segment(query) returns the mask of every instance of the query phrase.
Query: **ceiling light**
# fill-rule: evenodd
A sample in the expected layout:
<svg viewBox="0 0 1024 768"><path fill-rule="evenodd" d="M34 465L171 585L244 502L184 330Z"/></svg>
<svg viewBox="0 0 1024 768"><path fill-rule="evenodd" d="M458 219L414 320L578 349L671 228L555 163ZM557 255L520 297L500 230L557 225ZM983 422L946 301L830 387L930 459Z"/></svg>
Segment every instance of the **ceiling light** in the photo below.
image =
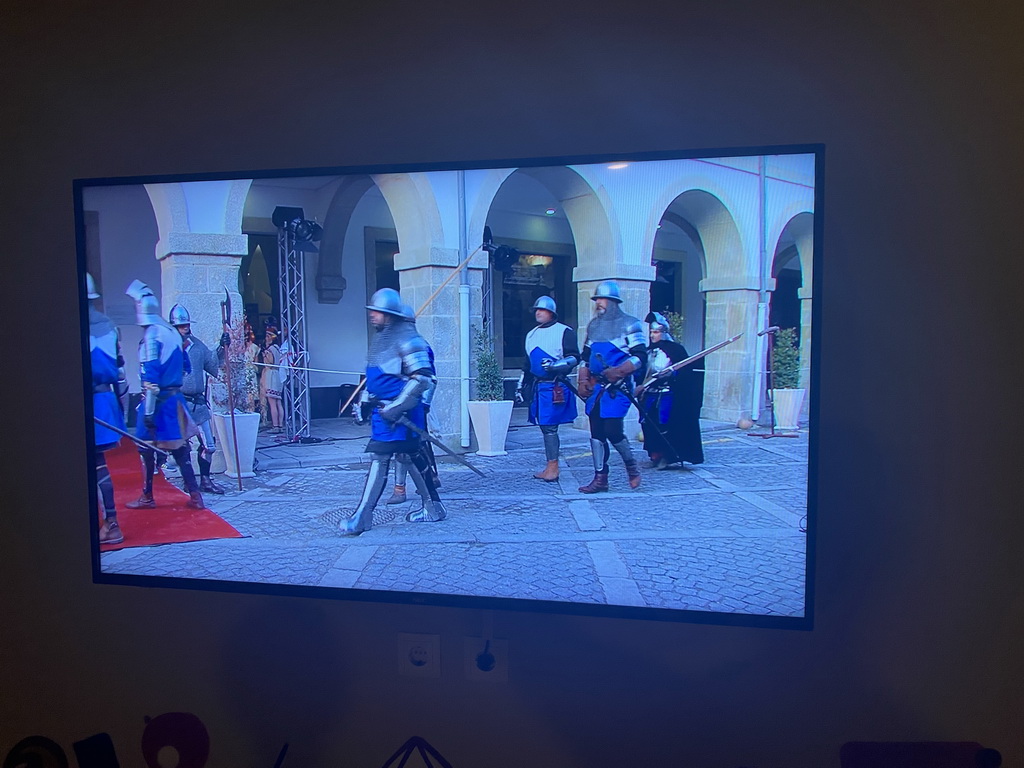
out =
<svg viewBox="0 0 1024 768"><path fill-rule="evenodd" d="M556 209L551 207L550 207L545 210L545 214L548 216L552 216L556 214Z"/></svg>
<svg viewBox="0 0 1024 768"><path fill-rule="evenodd" d="M620 163L615 163L608 166L608 169L613 170L617 170L626 168L629 164L625 162L618 162Z"/></svg>

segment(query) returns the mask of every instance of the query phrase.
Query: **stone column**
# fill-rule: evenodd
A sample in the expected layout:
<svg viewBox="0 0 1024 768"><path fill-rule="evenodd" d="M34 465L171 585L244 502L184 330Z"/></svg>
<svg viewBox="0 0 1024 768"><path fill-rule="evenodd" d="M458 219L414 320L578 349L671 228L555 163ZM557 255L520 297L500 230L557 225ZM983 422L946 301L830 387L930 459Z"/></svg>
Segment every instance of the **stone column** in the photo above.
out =
<svg viewBox="0 0 1024 768"><path fill-rule="evenodd" d="M706 316L705 335L706 345L711 346L743 331L744 336L732 344L704 358L705 378L703 419L734 423L742 416L750 416L756 364L756 322L759 291L750 289L706 290L706 279L702 284L706 291Z"/></svg>
<svg viewBox="0 0 1024 768"><path fill-rule="evenodd" d="M460 346L460 275L453 278L436 296L417 319L417 328L434 350L438 381L438 386L433 399L431 412L440 428L440 439L453 449L459 450L461 435L461 415ZM408 252L396 254L395 265L400 273L401 299L417 311L451 275L460 262L458 250L431 248L429 254L423 254L418 258ZM467 267L470 284L470 317L471 329L480 328L482 316L481 300L484 269L487 265L486 254L477 254ZM470 392L472 398L475 386L471 373Z"/></svg>
<svg viewBox="0 0 1024 768"><path fill-rule="evenodd" d="M243 315L242 298L238 291L238 275L243 255L247 253L248 245L247 237L243 235L188 233L175 233L166 252L158 255L161 267L161 310L164 318L175 303L181 303L190 312L193 333L211 348L216 345L222 332L221 315L221 303L225 297L225 288L230 292L233 313L232 324L240 322Z"/></svg>
<svg viewBox="0 0 1024 768"><path fill-rule="evenodd" d="M798 296L800 300L801 312L800 368L799 383L800 387L806 389L808 393L804 400L803 413L806 414L809 402L810 382L811 349L812 313L812 298L811 289L801 287L798 291Z"/></svg>

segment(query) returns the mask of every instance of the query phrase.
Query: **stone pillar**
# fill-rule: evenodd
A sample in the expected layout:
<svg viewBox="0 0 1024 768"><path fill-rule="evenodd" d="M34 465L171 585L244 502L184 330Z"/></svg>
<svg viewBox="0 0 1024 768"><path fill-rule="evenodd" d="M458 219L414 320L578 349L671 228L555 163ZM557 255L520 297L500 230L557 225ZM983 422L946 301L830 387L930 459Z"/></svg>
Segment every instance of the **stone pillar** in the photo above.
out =
<svg viewBox="0 0 1024 768"><path fill-rule="evenodd" d="M732 344L704 358L705 378L703 419L734 423L742 416L750 416L756 364L756 322L759 291L747 289L707 290L705 344L711 346L743 331L744 336Z"/></svg>
<svg viewBox="0 0 1024 768"><path fill-rule="evenodd" d="M238 291L239 271L243 255L247 253L248 243L246 235L234 235L190 233L175 233L171 249L163 254L158 254L161 267L161 310L164 318L175 303L181 303L190 312L193 333L211 348L216 345L222 332L221 315L221 303L225 297L225 288L230 292L233 313L232 324L240 322L243 315L242 298Z"/></svg>
<svg viewBox="0 0 1024 768"><path fill-rule="evenodd" d="M812 308L812 297L810 288L800 288L797 293L800 300L801 312L800 365L799 386L809 391L804 400L803 412L806 414L809 402L811 354Z"/></svg>
<svg viewBox="0 0 1024 768"><path fill-rule="evenodd" d="M438 386L433 399L431 412L440 428L440 439L453 449L459 450L461 435L460 410L465 407L461 402L460 359L460 292L461 276L455 276L436 296L417 319L417 328L434 350L438 381ZM398 254L395 259L396 268L400 270L400 291L403 301L417 311L453 272L460 261L457 250L439 249L431 249L429 264L418 263L407 254ZM482 316L481 300L484 269L487 264L485 255L473 259L467 267L470 283L470 316L471 329L480 328ZM470 395L472 396L476 386L471 377Z"/></svg>

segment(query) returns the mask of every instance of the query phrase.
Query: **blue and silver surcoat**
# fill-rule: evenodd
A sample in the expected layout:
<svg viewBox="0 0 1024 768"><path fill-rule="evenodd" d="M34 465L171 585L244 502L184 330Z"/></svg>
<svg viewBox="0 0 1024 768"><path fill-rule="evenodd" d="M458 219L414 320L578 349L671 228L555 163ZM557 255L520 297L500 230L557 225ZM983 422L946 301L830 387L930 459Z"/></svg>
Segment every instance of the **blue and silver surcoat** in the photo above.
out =
<svg viewBox="0 0 1024 768"><path fill-rule="evenodd" d="M90 331L90 356L93 391L93 412L95 417L115 427L125 429L124 416L117 396L116 389L119 378L119 359L118 336L116 328L106 316L91 307L89 311ZM110 446L119 442L120 434L94 423L94 437L96 446Z"/></svg>
<svg viewBox="0 0 1024 768"><path fill-rule="evenodd" d="M529 423L540 425L552 425L572 422L578 416L575 396L564 383L555 381L544 365L561 360L568 356L575 356L578 362L578 349L574 332L565 324L555 322L548 325L537 326L527 333L525 344L527 363L524 367L533 379L532 396L529 403Z"/></svg>
<svg viewBox="0 0 1024 768"><path fill-rule="evenodd" d="M425 380L423 389L415 395L416 402L402 414L419 428L426 429L426 419L423 396L433 383L433 362L430 347L412 323L392 321L377 331L371 340L366 369L366 388L370 397L378 402L371 415L371 452L373 442L392 443L417 440L419 436L405 426L384 419L380 414L381 408L402 397L415 373Z"/></svg>
<svg viewBox="0 0 1024 768"><path fill-rule="evenodd" d="M177 330L165 323L146 325L139 349L140 373L144 396L137 409L136 436L144 440L170 441L183 439L181 417L185 408L185 401L180 392L184 375L191 372L191 366L188 356L183 353L183 341ZM155 432L144 424L148 392L157 397L152 417L155 422Z"/></svg>
<svg viewBox="0 0 1024 768"><path fill-rule="evenodd" d="M643 326L637 318L623 312L618 304L611 304L603 314L596 317L588 324L586 341L583 355L593 376L601 377L606 369L619 366L645 349L645 338ZM641 363L634 375L615 387L599 382L586 403L586 412L589 416L596 406L600 418L624 418L630 407L630 401L625 393L617 390L628 388L632 392L635 380L643 374L642 356Z"/></svg>

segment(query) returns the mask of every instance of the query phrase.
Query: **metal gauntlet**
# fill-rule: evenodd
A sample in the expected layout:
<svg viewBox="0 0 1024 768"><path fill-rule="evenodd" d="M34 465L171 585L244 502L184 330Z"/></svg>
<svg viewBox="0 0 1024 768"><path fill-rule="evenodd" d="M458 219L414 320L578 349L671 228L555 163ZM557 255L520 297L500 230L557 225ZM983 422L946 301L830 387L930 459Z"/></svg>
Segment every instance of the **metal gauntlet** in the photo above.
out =
<svg viewBox="0 0 1024 768"><path fill-rule="evenodd" d="M555 378L567 375L579 364L579 360L574 356L569 356L543 364L543 366L548 375Z"/></svg>
<svg viewBox="0 0 1024 768"><path fill-rule="evenodd" d="M404 386L399 395L386 406L380 409L381 417L389 421L396 421L401 415L415 407L420 402L422 394L430 387L430 377L422 374L413 374Z"/></svg>
<svg viewBox="0 0 1024 768"><path fill-rule="evenodd" d="M639 362L635 357L631 357L619 365L607 369L604 373L605 378L611 383L615 383L624 379L639 369Z"/></svg>

